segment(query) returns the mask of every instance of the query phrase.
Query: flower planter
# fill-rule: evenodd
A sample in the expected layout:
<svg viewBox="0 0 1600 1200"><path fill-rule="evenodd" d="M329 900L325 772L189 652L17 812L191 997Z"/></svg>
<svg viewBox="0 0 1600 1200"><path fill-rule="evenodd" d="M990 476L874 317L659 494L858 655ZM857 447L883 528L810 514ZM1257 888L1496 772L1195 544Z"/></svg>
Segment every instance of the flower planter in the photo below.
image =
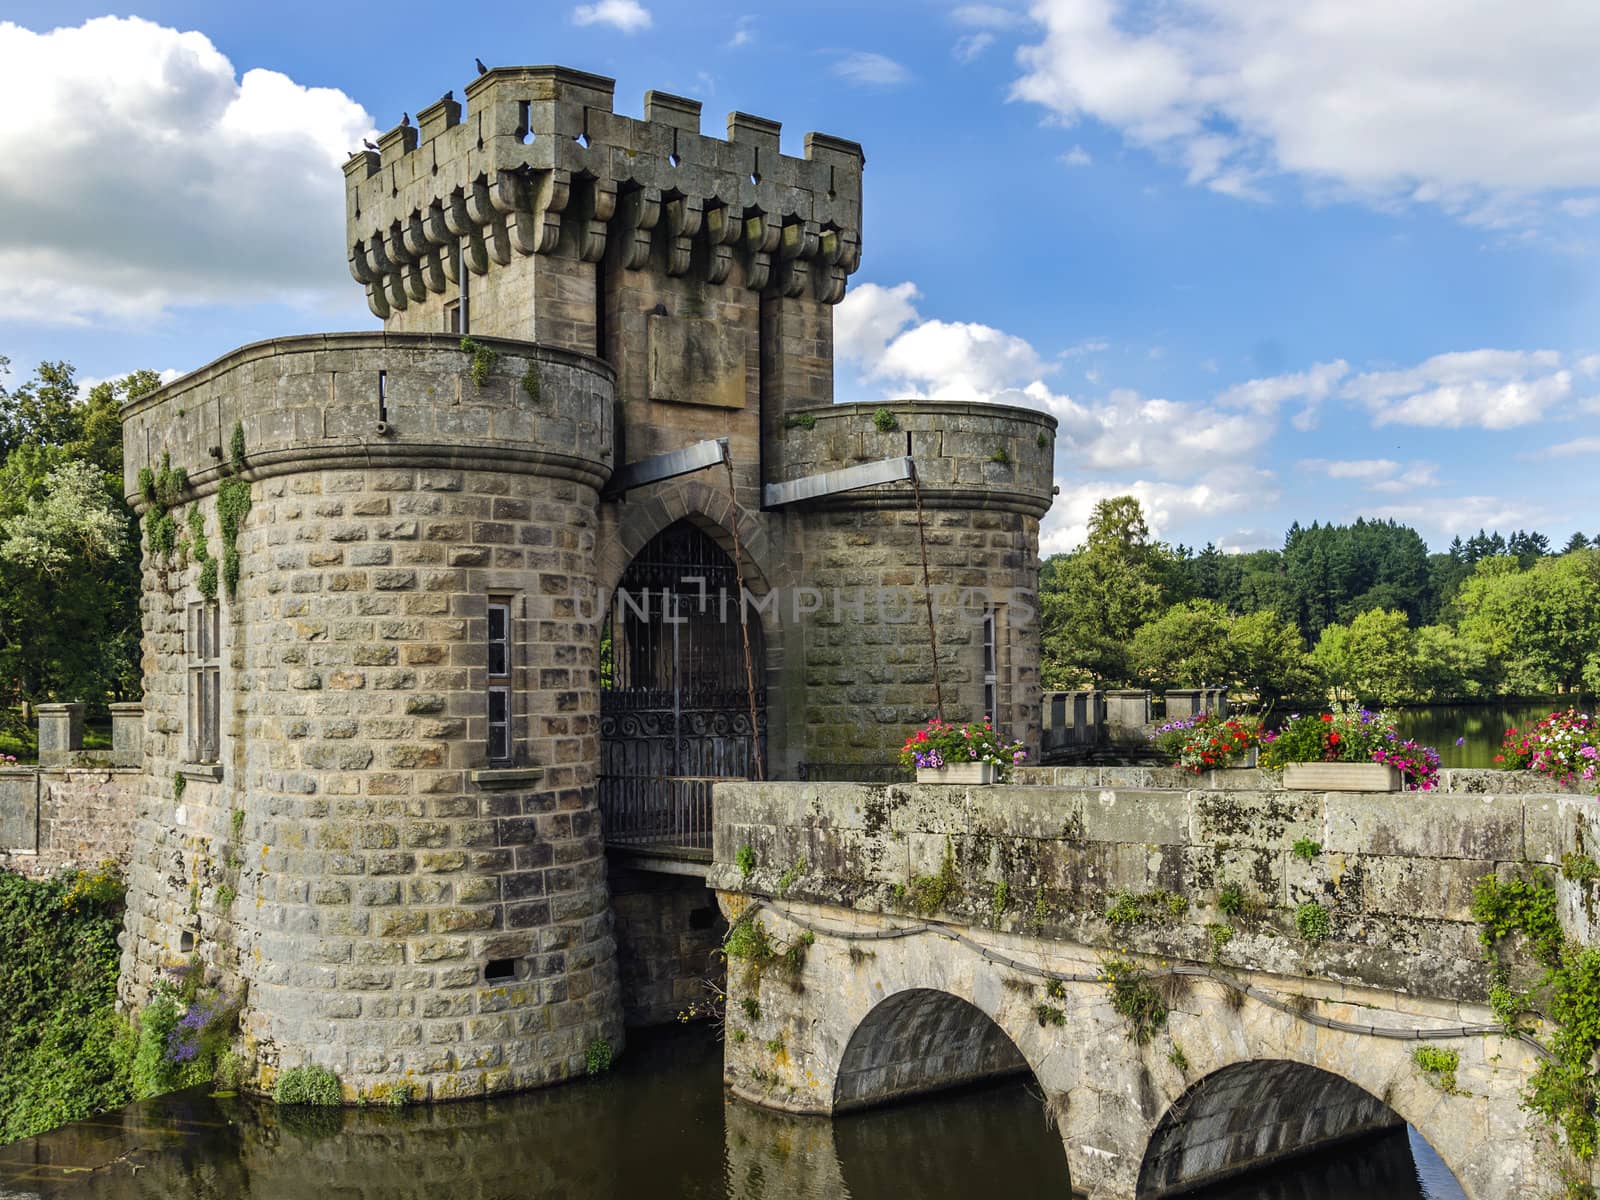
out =
<svg viewBox="0 0 1600 1200"><path fill-rule="evenodd" d="M952 763L941 769L916 768L916 781L921 784L991 785L997 782L996 767L992 762L968 762Z"/></svg>
<svg viewBox="0 0 1600 1200"><path fill-rule="evenodd" d="M1284 785L1286 789L1317 791L1364 792L1395 792L1401 790L1402 778L1398 769L1381 763L1365 763L1319 762L1315 763L1289 763L1284 765Z"/></svg>

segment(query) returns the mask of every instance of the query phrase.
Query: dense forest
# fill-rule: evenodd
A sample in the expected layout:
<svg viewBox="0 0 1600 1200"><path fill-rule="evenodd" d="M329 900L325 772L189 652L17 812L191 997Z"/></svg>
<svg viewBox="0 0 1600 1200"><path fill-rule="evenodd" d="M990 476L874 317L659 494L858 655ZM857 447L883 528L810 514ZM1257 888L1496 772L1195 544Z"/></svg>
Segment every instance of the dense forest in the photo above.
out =
<svg viewBox="0 0 1600 1200"><path fill-rule="evenodd" d="M1124 495L1097 504L1082 548L1044 561L1041 574L1045 687L1148 686L1156 688L1223 684L1264 699L1330 696L1386 703L1600 690L1600 538L1574 534L1559 550L1540 532L1479 533L1433 554L1416 530L1389 520L1290 527L1282 549L1232 555L1153 541L1138 500Z"/></svg>

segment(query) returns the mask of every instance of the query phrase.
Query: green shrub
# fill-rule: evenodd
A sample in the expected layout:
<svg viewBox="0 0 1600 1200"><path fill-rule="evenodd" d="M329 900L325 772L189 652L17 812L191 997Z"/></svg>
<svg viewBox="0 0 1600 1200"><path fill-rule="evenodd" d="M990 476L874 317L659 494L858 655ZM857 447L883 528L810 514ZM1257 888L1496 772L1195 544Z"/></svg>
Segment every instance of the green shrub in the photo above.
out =
<svg viewBox="0 0 1600 1200"><path fill-rule="evenodd" d="M873 424L878 431L883 433L892 432L899 428L898 418L892 411L884 407L878 407L873 414Z"/></svg>
<svg viewBox="0 0 1600 1200"><path fill-rule="evenodd" d="M789 429L798 428L806 430L814 429L817 423L817 418L813 413L807 413L789 414L785 417L784 426Z"/></svg>
<svg viewBox="0 0 1600 1200"><path fill-rule="evenodd" d="M1317 943L1324 941L1331 935L1332 930L1330 914L1324 906L1314 900L1298 905L1295 914L1296 927L1301 937L1308 942Z"/></svg>
<svg viewBox="0 0 1600 1200"><path fill-rule="evenodd" d="M747 881L756 867L756 858L751 845L745 844L740 847L735 856L735 863Z"/></svg>
<svg viewBox="0 0 1600 1200"><path fill-rule="evenodd" d="M1222 913L1232 916L1241 915L1248 906L1248 897L1243 886L1235 882L1225 882L1219 891L1217 906Z"/></svg>
<svg viewBox="0 0 1600 1200"><path fill-rule="evenodd" d="M1321 854L1322 847L1319 841L1303 837L1296 840L1291 847L1291 851L1295 856L1310 862Z"/></svg>
<svg viewBox="0 0 1600 1200"><path fill-rule="evenodd" d="M1100 977L1110 990L1112 1008L1127 1020L1131 1037L1138 1046L1148 1043L1165 1024L1168 1016L1168 1008L1148 974L1132 961L1115 959L1104 964Z"/></svg>
<svg viewBox="0 0 1600 1200"><path fill-rule="evenodd" d="M1459 1065L1459 1055L1457 1051L1430 1046L1419 1046L1413 1051L1412 1058L1415 1065L1430 1077L1435 1084L1446 1093L1453 1094L1458 1091L1455 1073Z"/></svg>
<svg viewBox="0 0 1600 1200"><path fill-rule="evenodd" d="M338 1076L333 1071L320 1066L310 1065L287 1069L278 1076L273 1091L273 1100L280 1105L338 1106L343 1101Z"/></svg>

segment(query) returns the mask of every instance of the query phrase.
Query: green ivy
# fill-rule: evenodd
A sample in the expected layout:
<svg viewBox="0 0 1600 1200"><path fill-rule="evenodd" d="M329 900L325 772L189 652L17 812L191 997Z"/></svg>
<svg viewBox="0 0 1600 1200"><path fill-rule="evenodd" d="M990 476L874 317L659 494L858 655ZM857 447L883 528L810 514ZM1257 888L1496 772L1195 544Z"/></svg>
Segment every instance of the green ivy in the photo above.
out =
<svg viewBox="0 0 1600 1200"><path fill-rule="evenodd" d="M1415 1065L1432 1079L1436 1086L1448 1094L1456 1094L1458 1090L1455 1072L1459 1066L1459 1055L1457 1051L1431 1046L1420 1046L1413 1051L1412 1058Z"/></svg>
<svg viewBox="0 0 1600 1200"><path fill-rule="evenodd" d="M962 890L956 867L954 851L951 841L947 838L939 873L932 875L912 877L909 886L909 894L912 906L921 915L930 916L949 907L959 896Z"/></svg>
<svg viewBox="0 0 1600 1200"><path fill-rule="evenodd" d="M186 789L187 777L180 771L175 771L172 778L173 799L176 803L181 801Z"/></svg>
<svg viewBox="0 0 1600 1200"><path fill-rule="evenodd" d="M585 1052L586 1073L591 1076L610 1070L614 1061L614 1051L608 1040L602 1037L596 1037L589 1042Z"/></svg>
<svg viewBox="0 0 1600 1200"><path fill-rule="evenodd" d="M170 511L179 503L188 486L187 474L182 467L172 467L169 453L164 452L159 470L153 470L147 466L140 470L138 479L141 495L146 505L144 521L147 540L152 557L162 559L169 557L175 548L177 539L177 524Z"/></svg>
<svg viewBox="0 0 1600 1200"><path fill-rule="evenodd" d="M1045 432L1041 431L1036 436L1036 447L1042 450L1049 446L1049 437Z"/></svg>
<svg viewBox="0 0 1600 1200"><path fill-rule="evenodd" d="M1524 1107L1560 1129L1574 1155L1588 1163L1600 1148L1600 1075L1595 1068L1595 1058L1600 1049L1600 948L1583 947L1567 942L1560 927L1555 886L1549 870L1538 869L1527 875L1504 879L1486 874L1475 887L1472 909L1492 972L1491 1001L1500 1020L1512 1029L1535 993L1543 998L1543 1011L1558 1028L1547 1057L1539 1060L1523 1098ZM1515 933L1523 937L1546 971L1530 992L1520 994L1511 988L1497 949L1502 940Z"/></svg>
<svg viewBox="0 0 1600 1200"><path fill-rule="evenodd" d="M532 402L537 403L541 397L541 381L537 363L530 361L521 379L521 388Z"/></svg>
<svg viewBox="0 0 1600 1200"><path fill-rule="evenodd" d="M1563 856L1561 870L1563 877L1570 882L1586 882L1600 879L1600 865L1590 856L1577 852L1570 852Z"/></svg>
<svg viewBox="0 0 1600 1200"><path fill-rule="evenodd" d="M133 1098L128 1071L135 1048L134 1030L115 1014L119 949L116 938L122 927L120 884L106 888L73 874L37 881L0 873L0 1042L0 1145L125 1104Z"/></svg>
<svg viewBox="0 0 1600 1200"><path fill-rule="evenodd" d="M808 865L805 857L801 856L785 871L778 881L778 893L780 897L785 896L790 888L796 880L805 874Z"/></svg>
<svg viewBox="0 0 1600 1200"><path fill-rule="evenodd" d="M1118 892L1105 917L1112 925L1121 927L1164 923L1169 920L1181 919L1188 912L1189 902L1185 897L1161 888L1142 893Z"/></svg>
<svg viewBox="0 0 1600 1200"><path fill-rule="evenodd" d="M1061 1007L1047 1003L1041 1002L1034 1005L1033 1011L1040 1027L1066 1025L1066 1013Z"/></svg>

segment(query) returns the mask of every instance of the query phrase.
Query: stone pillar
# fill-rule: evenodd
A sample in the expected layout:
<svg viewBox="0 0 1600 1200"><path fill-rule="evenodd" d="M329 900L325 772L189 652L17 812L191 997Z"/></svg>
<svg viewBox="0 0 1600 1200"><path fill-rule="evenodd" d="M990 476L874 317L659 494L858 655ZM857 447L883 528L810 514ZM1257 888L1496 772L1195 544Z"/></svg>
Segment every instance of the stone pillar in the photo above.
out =
<svg viewBox="0 0 1600 1200"><path fill-rule="evenodd" d="M72 753L83 749L83 716L84 706L80 703L54 703L37 705L38 723L38 757L40 766L66 765Z"/></svg>
<svg viewBox="0 0 1600 1200"><path fill-rule="evenodd" d="M112 721L112 765L118 767L139 767L143 761L144 709L142 702L124 702L109 705Z"/></svg>
<svg viewBox="0 0 1600 1200"><path fill-rule="evenodd" d="M1105 693L1106 709L1106 725L1111 726L1126 726L1139 727L1150 723L1151 691L1143 689L1112 689Z"/></svg>
<svg viewBox="0 0 1600 1200"><path fill-rule="evenodd" d="M1211 690L1207 689L1194 688L1192 689L1170 689L1165 694L1165 716L1168 721L1193 717L1204 711L1209 711L1207 705Z"/></svg>

